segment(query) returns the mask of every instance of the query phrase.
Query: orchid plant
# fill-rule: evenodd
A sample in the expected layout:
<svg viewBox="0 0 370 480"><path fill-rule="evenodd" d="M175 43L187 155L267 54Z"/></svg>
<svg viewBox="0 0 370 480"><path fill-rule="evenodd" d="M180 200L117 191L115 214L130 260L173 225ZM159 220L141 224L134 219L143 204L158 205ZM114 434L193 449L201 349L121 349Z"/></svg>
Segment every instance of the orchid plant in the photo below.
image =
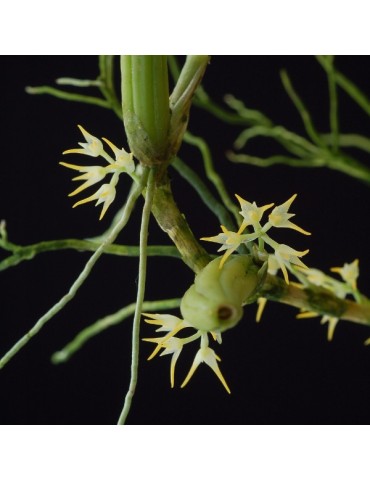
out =
<svg viewBox="0 0 370 480"><path fill-rule="evenodd" d="M369 104L360 90L336 70L331 55L317 58L327 73L331 95L331 136L320 136L314 128L307 110L294 90L287 74L283 72L283 83L304 121L309 140L274 124L263 114L250 111L242 102L229 95L226 99L229 110L214 103L200 85L209 61L209 56L188 56L181 70L175 58L163 56L121 56L121 100L114 87L114 57L99 56L100 76L89 84L99 88L102 98L74 94L52 87L29 87L28 92L34 94L49 94L111 109L123 124L130 152L89 130L89 125L78 126L84 140L79 142L79 147L65 150L64 155L80 155L80 164L59 161L60 165L78 173L72 182L83 182L68 195L72 198L89 189L90 195L73 203L73 208L92 202L102 206L99 221L116 209L116 193L120 186L120 176L124 174L131 178L132 185L125 203L112 220L111 226L99 240L70 240L62 246L94 252L66 294L41 317L35 324L0 360L0 370L40 331L42 327L72 300L98 260L106 253L126 255L134 251L140 256L136 301L87 328L52 357L55 363L65 362L91 338L110 326L133 315L131 377L118 423L126 423L138 379L141 340L156 345L149 358L170 355L170 386L175 387L175 368L184 347L190 343L200 342L187 374L180 385L186 387L202 362L212 370L228 394L232 391L219 366L220 358L209 342L221 343L223 332L238 325L242 318L245 305L256 304L256 320L260 321L267 301L282 302L296 308L298 318L321 317L321 324L328 324L328 340L332 340L336 325L343 320L370 326L370 300L358 290L359 259L331 269L337 278L301 261L310 250L298 250L273 238L277 228L291 230L307 236L312 234L291 221L295 214L290 211L297 193L276 207L273 202L260 206L244 192L235 192L236 202L230 197L214 166L205 140L190 133L187 128L190 108L194 104L210 111L225 122L230 121L246 127L235 142L235 151L244 148L249 140L257 136L271 137L280 143L294 158L283 155L264 159L233 152L228 153L230 160L258 165L280 163L303 166L316 166L319 158L326 159L323 164L368 182L368 168L341 153L341 145L352 142L366 150L369 141L362 137L347 138L338 132L336 93L338 86L346 90L368 112ZM186 292L179 292L179 298L146 302L146 275L147 257L152 254L179 257L194 273L195 279ZM167 171L169 167L177 169L200 194L204 202L219 219L221 232L198 240L174 200ZM0 247L10 254L0 262L0 268L4 270L40 253L57 248L54 242L41 242L35 245L22 247L9 241L5 220L0 223ZM179 153L182 141L196 146L202 153L209 179L216 188L218 197L214 196L207 185L192 168L190 163L180 159ZM139 248L126 246L115 243L118 236L128 223L134 208L142 196L144 200L141 219ZM149 220L152 216L175 245L157 247L148 245ZM142 338L141 328L142 320L155 327L160 336ZM86 80L60 79L59 84L78 86L86 85ZM220 245L217 252L205 250L203 241ZM169 93L169 71L175 83L173 91ZM179 309L181 313L158 313Z"/></svg>

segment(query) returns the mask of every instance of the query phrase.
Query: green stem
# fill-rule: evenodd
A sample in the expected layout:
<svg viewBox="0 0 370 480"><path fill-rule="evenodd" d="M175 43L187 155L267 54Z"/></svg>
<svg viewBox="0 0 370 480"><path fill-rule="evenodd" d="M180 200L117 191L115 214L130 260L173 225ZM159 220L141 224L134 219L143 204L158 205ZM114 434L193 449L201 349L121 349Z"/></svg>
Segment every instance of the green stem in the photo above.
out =
<svg viewBox="0 0 370 480"><path fill-rule="evenodd" d="M17 265L26 260L30 260L40 253L63 250L90 251L95 252L99 247L102 242L94 242L87 240L69 239L45 241L39 243L25 246L20 246L12 244L11 250L13 254L0 262L0 272L6 269ZM134 257L139 256L139 247L125 245L111 244L105 246L103 253L120 256ZM179 258L179 254L175 246L154 245L148 247L147 252L148 256L166 256ZM1 248L5 248L2 244Z"/></svg>
<svg viewBox="0 0 370 480"><path fill-rule="evenodd" d="M190 167L178 157L171 164L179 173L196 191L205 204L215 215L219 220L221 224L230 230L234 230L235 225L229 213L222 203L218 201L210 191L207 186L195 171L190 168Z"/></svg>
<svg viewBox="0 0 370 480"><path fill-rule="evenodd" d="M329 67L327 70L329 92L330 108L329 114L330 122L330 126L332 138L332 145L334 153L338 153L339 141L339 129L338 108L337 89L335 77L335 72L333 63L334 59L331 55L328 63Z"/></svg>
<svg viewBox="0 0 370 480"><path fill-rule="evenodd" d="M370 101L366 95L350 80L347 77L337 70L335 70L335 81L365 112L370 116ZM316 58L323 68L328 72L330 68L330 60L325 56L317 56Z"/></svg>
<svg viewBox="0 0 370 480"><path fill-rule="evenodd" d="M303 122L307 133L313 142L317 145L323 148L327 148L325 144L316 130L314 126L309 113L303 102L300 98L297 93L294 89L292 84L286 71L282 69L281 74L281 78L283 85L285 89L298 111L301 116Z"/></svg>
<svg viewBox="0 0 370 480"><path fill-rule="evenodd" d="M205 249L199 244L181 212L179 210L173 197L168 179L166 182L157 186L154 197L152 211L158 224L163 231L167 233L177 247L183 261L196 273L203 269L208 264L211 259Z"/></svg>
<svg viewBox="0 0 370 480"><path fill-rule="evenodd" d="M263 137L269 137L274 139L287 149L287 151L293 154L301 157L309 155L316 154L319 148L303 137L295 133L288 130L284 127L279 125L274 125L267 127L258 125L242 131L234 142L234 147L238 150L246 146L247 142L256 137L262 136Z"/></svg>
<svg viewBox="0 0 370 480"><path fill-rule="evenodd" d="M98 78L100 91L110 105L112 109L116 114L118 118L122 120L122 107L120 102L117 96L114 81L114 55L99 55L99 67L100 73Z"/></svg>
<svg viewBox="0 0 370 480"><path fill-rule="evenodd" d="M193 103L196 107L201 108L226 123L233 125L247 126L257 124L271 125L271 121L260 112L246 108L241 102L230 95L225 95L225 101L227 105L236 110L236 112L232 112L214 102L209 96L202 86L200 85L197 89L193 99ZM181 71L175 56L171 55L168 58L169 68L174 81L177 82ZM207 62L206 57L204 57L206 62Z"/></svg>
<svg viewBox="0 0 370 480"><path fill-rule="evenodd" d="M240 220L240 216L238 212L238 208L235 204L231 199L226 189L222 179L215 169L213 164L210 150L206 142L202 137L196 136L187 131L184 136L184 140L188 143L198 148L202 156L203 162L207 177L214 185L222 201L229 211L233 214L237 224L238 224Z"/></svg>
<svg viewBox="0 0 370 480"><path fill-rule="evenodd" d="M338 141L340 147L346 147L351 148L349 147L357 148L370 153L370 139L359 134L339 134ZM325 134L321 137L330 145L332 145L332 134Z"/></svg>
<svg viewBox="0 0 370 480"><path fill-rule="evenodd" d="M346 77L342 74L336 70L335 77L336 81L339 86L368 114L366 115L370 115L370 102L367 96L353 83Z"/></svg>
<svg viewBox="0 0 370 480"><path fill-rule="evenodd" d="M139 264L138 287L135 312L133 321L132 344L131 379L125 399L123 408L118 421L119 426L124 424L128 415L137 384L138 376L139 354L139 348L140 340L139 336L141 315L145 292L147 264L147 251L148 229L154 193L154 169L150 169L142 216L140 235L140 257Z"/></svg>
<svg viewBox="0 0 370 480"><path fill-rule="evenodd" d="M361 180L365 182L370 183L370 168L364 165L355 159L343 153L337 156L332 156L328 157L326 165L328 167L346 174L355 178Z"/></svg>
<svg viewBox="0 0 370 480"><path fill-rule="evenodd" d="M188 92L194 93L203 76L210 59L209 55L188 55L184 65L177 79L175 87L171 94L170 103L171 109L175 110L180 103L191 101L191 97L189 98Z"/></svg>
<svg viewBox="0 0 370 480"><path fill-rule="evenodd" d="M133 210L135 204L143 189L146 176L143 175L139 184L132 191L130 196L127 201L125 209L120 220L107 238L102 243L88 261L80 274L72 285L70 289L52 308L47 311L25 335L0 359L0 369L4 367L42 328L45 324L67 305L74 297L81 286L88 277L96 263L104 252L106 246L112 243L127 223Z"/></svg>
<svg viewBox="0 0 370 480"><path fill-rule="evenodd" d="M109 328L120 323L135 313L136 303L133 303L126 306L114 313L101 318L78 333L75 338L61 349L53 354L51 359L53 363L57 364L66 362L92 338ZM143 302L142 307L144 311L151 312L174 309L180 306L181 298L169 299Z"/></svg>
<svg viewBox="0 0 370 480"><path fill-rule="evenodd" d="M63 91L50 86L30 87L30 86L25 89L28 94L47 94L58 98L64 100L90 104L109 109L111 109L111 105L104 99L96 97L85 95L68 92Z"/></svg>
<svg viewBox="0 0 370 480"><path fill-rule="evenodd" d="M299 158L294 158L283 155L274 155L269 157L263 158L245 154L237 154L231 151L227 153L227 158L231 161L237 163L241 163L266 168L275 165L279 165L284 164L293 167L307 167L311 168L316 167L321 167L325 166L325 161L322 159L309 158L305 159Z"/></svg>
<svg viewBox="0 0 370 480"><path fill-rule="evenodd" d="M167 161L169 124L170 118L167 61L166 56L152 55L122 55L121 60L122 92L122 110L124 123L130 149L142 164L151 166L156 163L161 163Z"/></svg>
<svg viewBox="0 0 370 480"><path fill-rule="evenodd" d="M227 155L228 159L237 163L243 163L261 167L268 167L273 165L282 164L288 165L294 167L302 167L307 168L324 167L344 173L354 178L370 183L370 168L367 167L351 157L342 154L337 156L319 151L317 156L308 157L304 159L297 159L289 157L283 155L279 155L263 158L242 154L236 154L232 152L228 152Z"/></svg>
<svg viewBox="0 0 370 480"><path fill-rule="evenodd" d="M282 279L268 274L265 283L260 293L262 297L275 301L290 305L305 311L313 311L321 315L326 315L359 324L370 326L370 302L365 302L358 304L352 301L338 298L331 292L325 288L313 286L310 288L304 288L298 287L291 283L288 286Z"/></svg>
<svg viewBox="0 0 370 480"><path fill-rule="evenodd" d="M61 77L57 79L56 79L55 83L58 85L64 85L78 87L82 88L91 87L100 87L102 83L98 80L81 79L68 77Z"/></svg>

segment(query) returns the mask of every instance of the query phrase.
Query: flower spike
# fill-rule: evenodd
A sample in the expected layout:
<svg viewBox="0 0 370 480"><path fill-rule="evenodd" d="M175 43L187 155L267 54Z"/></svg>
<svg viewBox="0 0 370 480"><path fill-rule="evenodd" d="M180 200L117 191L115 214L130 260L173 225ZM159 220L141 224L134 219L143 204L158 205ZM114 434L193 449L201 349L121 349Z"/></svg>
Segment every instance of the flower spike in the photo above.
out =
<svg viewBox="0 0 370 480"><path fill-rule="evenodd" d="M102 185L96 193L86 198L75 203L73 208L91 201L97 200L96 206L103 202L103 208L100 217L101 220L109 207L114 200L116 195L116 187L120 173L127 173L132 176L135 169L135 165L133 159L133 154L127 152L123 149L119 149L107 139L103 139L109 146L112 150L115 156L115 161L104 149L103 144L100 140L89 133L79 125L78 126L84 137L87 143L80 142L79 145L83 148L66 150L63 154L77 153L95 157L101 156L107 161L108 165L102 166L97 165L89 166L80 166L64 162L60 162L61 165L73 170L76 170L83 174L71 179L74 181L84 181L81 185L68 195L74 196L91 186L101 181L108 175L112 175L109 182Z"/></svg>

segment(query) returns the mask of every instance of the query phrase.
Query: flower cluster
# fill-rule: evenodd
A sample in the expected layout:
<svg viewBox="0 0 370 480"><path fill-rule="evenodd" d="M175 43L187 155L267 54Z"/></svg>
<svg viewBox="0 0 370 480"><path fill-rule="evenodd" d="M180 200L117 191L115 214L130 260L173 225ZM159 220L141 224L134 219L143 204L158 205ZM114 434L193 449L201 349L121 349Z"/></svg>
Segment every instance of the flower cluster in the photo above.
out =
<svg viewBox="0 0 370 480"><path fill-rule="evenodd" d="M267 233L272 227L279 228L287 228L295 230L305 235L311 234L289 220L295 215L289 212L290 207L297 195L295 194L284 203L274 208L268 216L268 221L262 225L261 222L264 212L273 207L274 204L270 204L260 207L257 206L255 202L251 203L236 195L241 207L240 215L242 216L241 224L237 232L229 231L221 224L222 233L215 236L202 238L204 240L221 244L221 246L218 251L225 251L219 268L221 268L229 256L242 245L247 245L258 240L257 251L262 260L268 258L269 273L276 273L277 269L281 269L286 283L289 284L288 270L291 270L292 265L306 267L300 258L307 254L309 250L302 251L298 251L284 244L280 244L271 238ZM248 226L255 230L251 233L242 234ZM266 244L273 249L273 253L266 250Z"/></svg>
<svg viewBox="0 0 370 480"><path fill-rule="evenodd" d="M171 354L172 356L170 368L170 377L171 387L174 388L175 367L183 346L200 338L200 347L196 354L192 365L185 379L181 385L181 388L185 387L200 364L204 362L212 369L228 393L231 392L221 372L217 362L221 360L216 354L214 350L209 347L209 340L208 333L198 330L191 336L180 338L175 335L183 329L188 328L194 328L186 321L172 315L166 314L151 314L147 313L143 315L148 318L144 319L148 324L158 325L156 332L167 332L164 336L153 338L145 338L142 340L158 344L148 359L150 360L162 349L161 356ZM221 333L211 333L214 340L221 344Z"/></svg>
<svg viewBox="0 0 370 480"><path fill-rule="evenodd" d="M99 189L92 195L75 203L73 207L97 200L96 205L103 204L99 220L101 220L109 207L115 199L116 191L116 187L121 173L126 173L134 178L135 165L133 159L133 154L117 147L105 138L101 139L112 149L115 158L113 159L104 149L103 142L86 131L82 126L78 125L78 127L82 133L86 142L78 143L83 148L70 149L63 152L63 154L81 154L93 157L103 157L108 163L108 165L102 166L97 165L89 166L81 166L63 162L59 163L66 167L79 172L83 174L71 179L74 181L83 181L85 182L68 195L71 196L76 195L85 189L103 180L107 175L111 175L111 180L107 183L103 183Z"/></svg>
<svg viewBox="0 0 370 480"><path fill-rule="evenodd" d="M360 295L357 288L357 281L359 274L359 262L357 258L351 264L346 263L341 267L335 267L331 268L331 271L339 274L343 281L340 281L325 274L321 271L317 269L301 269L300 272L302 274L300 278L303 284L310 284L325 288L333 293L339 298L343 299L350 295L357 301L360 301ZM339 322L339 318L334 316L324 315L321 320L321 324L328 324L328 339L330 342L333 338L335 328ZM311 318L319 316L317 312L305 311L298 314L296 318Z"/></svg>
<svg viewBox="0 0 370 480"><path fill-rule="evenodd" d="M225 226L221 226L222 232L213 237L201 238L204 240L221 244L219 251L225 252L220 261L212 261L196 278L195 283L184 296L182 303L182 312L184 308L183 301L196 289L200 290L199 305L194 305L197 315L206 317L211 309L206 303L210 294L212 299L218 292L217 286L219 281L221 290L225 295L225 281L227 286L227 291L234 291L236 287L236 282L237 271L227 267L233 263L228 257L243 244L249 246L263 262L267 262L269 272L275 275L280 268L287 284L289 283L288 270L293 271L292 265L307 268L300 259L309 250L301 251L295 250L287 245L278 243L266 233L273 227L278 228L290 228L306 235L311 234L289 220L295 215L289 212L289 208L297 195L294 195L281 205L274 208L269 215L266 223L260 224L265 211L273 207L273 203L258 208L255 202L251 203L236 195L241 207L241 223L237 232L229 231ZM192 328L193 312L187 308L188 317L183 320L171 315L159 314L146 314L146 322L160 326L156 331L167 332L164 336L153 338L147 338L143 340L157 344L149 359L151 359L163 348L161 355L171 354L170 378L172 388L174 384L175 365L184 345L200 338L200 346L189 372L181 386L185 387L201 362L205 362L214 372L229 394L230 390L216 362L221 360L210 347L208 334L221 343L221 334L211 331L199 330L195 327L196 333L187 337L174 336L183 329ZM250 278L243 279L248 283L256 284L258 277L257 272L249 272ZM232 271L232 275L227 274L225 279L219 277L214 270L214 264L218 272L226 270ZM258 314L260 318L266 300L261 297ZM247 227L251 227L254 231L250 233L244 233ZM248 295L245 291L239 300L242 305L241 299ZM271 247L273 252L267 251L266 246ZM245 277L247 272L242 269ZM200 281L203 274L204 282ZM241 258L248 256L236 256Z"/></svg>

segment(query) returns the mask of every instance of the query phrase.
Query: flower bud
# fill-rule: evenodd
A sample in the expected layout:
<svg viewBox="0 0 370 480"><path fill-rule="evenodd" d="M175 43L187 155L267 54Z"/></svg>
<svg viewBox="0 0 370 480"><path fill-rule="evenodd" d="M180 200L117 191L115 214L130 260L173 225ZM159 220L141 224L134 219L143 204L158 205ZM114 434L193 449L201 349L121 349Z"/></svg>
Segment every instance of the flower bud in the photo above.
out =
<svg viewBox="0 0 370 480"><path fill-rule="evenodd" d="M183 297L180 308L184 319L195 328L204 331L221 332L234 326L239 322L243 314L243 305L252 301L262 284L266 273L266 269L255 264L251 255L236 255L230 257L220 270L219 265L222 257L217 258L209 263L196 277L194 283L187 291Z"/></svg>

